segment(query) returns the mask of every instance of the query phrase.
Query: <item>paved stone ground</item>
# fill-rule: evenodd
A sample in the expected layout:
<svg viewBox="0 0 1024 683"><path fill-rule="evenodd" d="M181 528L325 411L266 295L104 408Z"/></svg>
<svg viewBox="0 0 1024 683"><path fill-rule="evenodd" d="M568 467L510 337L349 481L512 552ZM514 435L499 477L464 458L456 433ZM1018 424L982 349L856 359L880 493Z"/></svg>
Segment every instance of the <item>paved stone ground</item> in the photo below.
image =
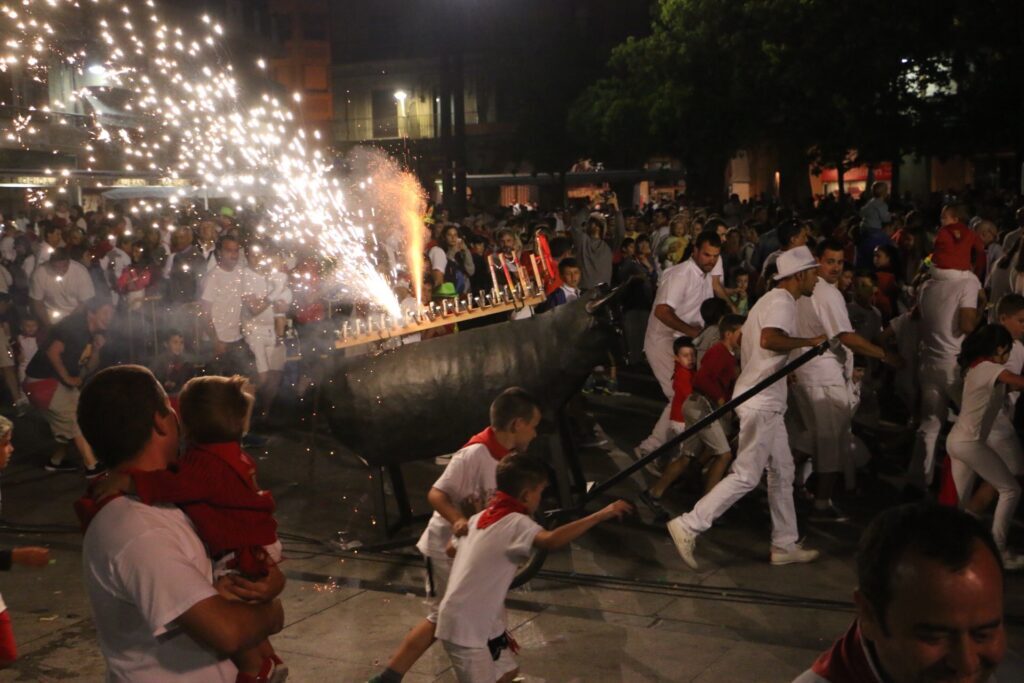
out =
<svg viewBox="0 0 1024 683"><path fill-rule="evenodd" d="M768 566L768 516L765 495L755 491L700 540L701 572L686 571L664 531L635 520L601 526L573 546L550 557L539 577L510 596L510 622L522 647L521 666L525 681L561 683L572 681L790 681L849 624L855 540L873 511L898 500L894 490L882 485L851 505L855 521L848 525L801 526L810 545L823 549L825 558L812 565L775 568ZM374 541L368 474L357 459L324 435L308 429L276 432L259 462L261 482L277 496L289 581L284 597L288 626L272 640L290 667L293 681L361 681L374 674L403 636L424 614L421 565L410 547L384 553L342 551L334 539ZM80 541L70 504L84 485L79 475L49 475L41 469L46 453L45 426L29 417L17 423L15 459L2 481L4 526L0 528L0 546L43 544L51 548L56 563L38 573L19 568L0 577L0 586L11 613L21 655L15 666L0 674L0 681L100 681L104 672L80 576ZM644 436L657 415L658 403L638 397L603 397L589 402L611 443L584 451L586 477L600 480L629 461L624 452ZM435 646L406 679L413 682L455 681L444 653ZM1013 578L1008 587L1011 645L1017 652L1024 648L1022 579ZM405 468L418 512L426 512L425 490L441 470L431 462ZM629 481L616 493L630 497L638 488Z"/></svg>

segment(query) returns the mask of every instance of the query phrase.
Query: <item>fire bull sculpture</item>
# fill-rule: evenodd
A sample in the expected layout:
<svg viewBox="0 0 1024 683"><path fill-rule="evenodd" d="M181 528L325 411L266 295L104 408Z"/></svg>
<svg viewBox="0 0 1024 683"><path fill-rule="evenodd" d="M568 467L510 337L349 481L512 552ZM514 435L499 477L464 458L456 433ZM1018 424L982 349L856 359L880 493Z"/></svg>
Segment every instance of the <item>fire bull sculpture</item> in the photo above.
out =
<svg viewBox="0 0 1024 683"><path fill-rule="evenodd" d="M327 382L321 386L321 406L334 436L381 475L386 468L393 482L395 497L408 508L399 464L457 451L471 435L488 425L490 401L504 388L521 385L540 401L546 424L560 425L563 407L581 388L594 367L606 361L617 336L610 304L617 291L602 295L596 293L528 319L473 329L407 346L381 355L338 359ZM379 493L378 507L383 515L383 488ZM408 519L408 510L400 510L403 522Z"/></svg>

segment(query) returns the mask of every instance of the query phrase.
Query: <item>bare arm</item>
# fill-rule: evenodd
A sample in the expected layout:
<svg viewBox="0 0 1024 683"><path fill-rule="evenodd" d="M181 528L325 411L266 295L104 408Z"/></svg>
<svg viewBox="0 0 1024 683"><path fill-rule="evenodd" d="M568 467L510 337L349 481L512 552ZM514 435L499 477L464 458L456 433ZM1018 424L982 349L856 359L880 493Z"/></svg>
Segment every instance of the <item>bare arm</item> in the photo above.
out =
<svg viewBox="0 0 1024 683"><path fill-rule="evenodd" d="M962 308L958 310L958 321L961 332L966 335L974 331L979 321L978 309L974 308Z"/></svg>
<svg viewBox="0 0 1024 683"><path fill-rule="evenodd" d="M890 365L898 365L902 362L898 355L888 351L882 347L874 344L863 337L853 332L843 333L838 335L841 342L855 353L864 356L881 360Z"/></svg>
<svg viewBox="0 0 1024 683"><path fill-rule="evenodd" d="M997 381L1006 384L1011 391L1019 391L1024 390L1024 376L1018 375L1004 369L997 377Z"/></svg>
<svg viewBox="0 0 1024 683"><path fill-rule="evenodd" d="M619 500L609 505L601 510L579 520L563 525L552 531L541 530L534 539L534 546L546 550L552 550L564 547L599 523L614 518L618 518L631 511L631 506L624 501Z"/></svg>
<svg viewBox="0 0 1024 683"><path fill-rule="evenodd" d="M453 531L456 536L462 536L466 534L468 530L468 521L458 506L454 505L448 495L443 491L433 486L428 493L427 498L431 506L447 521L452 525Z"/></svg>
<svg viewBox="0 0 1024 683"><path fill-rule="evenodd" d="M53 368L61 382L69 386L77 386L80 382L79 378L72 377L67 370L64 364L61 356L65 347L64 343L58 340L53 340L47 348L46 354Z"/></svg>
<svg viewBox="0 0 1024 683"><path fill-rule="evenodd" d="M712 276L712 286L715 296L725 301L729 305L730 309L733 313L737 312L736 306L733 303L729 296L729 292L724 286L719 276Z"/></svg>
<svg viewBox="0 0 1024 683"><path fill-rule="evenodd" d="M668 327L691 337L696 337L701 333L702 328L690 325L682 321L675 313L671 306L664 304L660 304L654 309L654 314L657 319Z"/></svg>
<svg viewBox="0 0 1024 683"><path fill-rule="evenodd" d="M50 318L46 310L45 304L42 300L32 299L31 302L31 307L33 312L43 329L50 328Z"/></svg>
<svg viewBox="0 0 1024 683"><path fill-rule="evenodd" d="M255 604L231 601L219 595L214 595L195 604L177 619L182 628L193 640L225 656L230 656L240 651L254 647L271 635L283 629L284 615L281 601L277 599L267 603Z"/></svg>
<svg viewBox="0 0 1024 683"><path fill-rule="evenodd" d="M786 353L803 348L816 346L828 340L825 336L821 336L813 338L805 338L791 337L779 328L766 328L762 330L760 342L761 347L767 350L779 353Z"/></svg>

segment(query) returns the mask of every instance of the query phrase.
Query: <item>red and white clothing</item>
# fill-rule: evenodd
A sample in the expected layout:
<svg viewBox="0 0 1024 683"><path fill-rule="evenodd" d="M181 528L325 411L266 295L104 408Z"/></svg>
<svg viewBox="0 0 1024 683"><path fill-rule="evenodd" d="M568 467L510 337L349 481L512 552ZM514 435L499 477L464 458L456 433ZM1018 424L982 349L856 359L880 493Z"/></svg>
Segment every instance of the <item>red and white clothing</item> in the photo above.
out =
<svg viewBox="0 0 1024 683"><path fill-rule="evenodd" d="M948 412L948 402L954 398L960 374L955 360L964 337L959 324L959 312L964 309L977 309L980 282L970 271L933 268L931 278L922 285L919 294L920 324L920 422L908 475L921 489L931 483L934 474L936 445L941 428Z"/></svg>
<svg viewBox="0 0 1024 683"><path fill-rule="evenodd" d="M673 377L673 395L671 403L671 407L670 418L672 422L681 425L685 425L685 419L683 415L683 404L689 397L694 389L692 384L694 375L694 371L681 365L677 361Z"/></svg>
<svg viewBox="0 0 1024 683"><path fill-rule="evenodd" d="M705 300L714 296L711 274L705 273L692 258L665 271L660 278L644 341L644 352L652 371L668 401L651 434L639 446L640 452L649 453L663 445L671 436L671 403L674 392L672 380L675 366L675 358L672 347L674 339L682 335L658 320L654 313L659 305L669 305L677 317L685 323L697 327L703 327L703 320L700 314L700 306Z"/></svg>
<svg viewBox="0 0 1024 683"><path fill-rule="evenodd" d="M255 477L255 464L236 441L221 443L192 445L181 458L176 471L130 472L139 501L149 504L177 504L189 517L213 558L217 559L233 553L241 574L258 576L265 573L267 560L257 548L263 548L273 563L280 561L280 545L276 533L277 524L274 518L275 502L269 491L259 489Z"/></svg>
<svg viewBox="0 0 1024 683"><path fill-rule="evenodd" d="M148 506L133 498L122 496L109 502L93 518L86 531L83 544L84 581L89 598L101 650L107 662L107 682L160 683L175 679L199 683L233 683L238 673L233 663L202 646L180 629L176 620L193 606L218 594L213 585L212 565L203 544L185 513L174 506Z"/></svg>
<svg viewBox="0 0 1024 683"><path fill-rule="evenodd" d="M493 428L489 427L473 437L465 446L454 454L442 474L433 486L447 495L452 504L461 509L483 509L496 491L496 473L497 463L511 452L498 442ZM426 528L415 546L429 561L433 582L434 594L438 599L427 618L436 623L438 605L448 583L451 561L446 552L449 541L453 538L452 527L436 510L431 517Z"/></svg>
<svg viewBox="0 0 1024 683"><path fill-rule="evenodd" d="M480 683L497 680L502 674L515 668L514 661L504 649L498 661L493 661L487 642L503 635L507 629L504 602L519 565L531 555L534 539L543 528L522 511L509 511L499 516L491 514L491 507L469 519L469 533L459 541L447 592L440 606L435 636L442 642L452 658L459 683ZM487 516L498 517L488 524Z"/></svg>
<svg viewBox="0 0 1024 683"><path fill-rule="evenodd" d="M884 683L883 677L867 642L862 638L858 622L855 621L846 633L815 661L811 668L795 679L792 683Z"/></svg>

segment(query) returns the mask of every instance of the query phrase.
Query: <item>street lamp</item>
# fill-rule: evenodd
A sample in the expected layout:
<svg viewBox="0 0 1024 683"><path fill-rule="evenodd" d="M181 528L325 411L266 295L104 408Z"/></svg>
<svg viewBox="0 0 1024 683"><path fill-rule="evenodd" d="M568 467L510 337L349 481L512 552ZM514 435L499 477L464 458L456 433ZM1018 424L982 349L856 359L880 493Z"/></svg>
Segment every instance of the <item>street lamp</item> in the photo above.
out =
<svg viewBox="0 0 1024 683"><path fill-rule="evenodd" d="M406 130L407 126L405 105L408 95L405 91L400 89L393 94L398 104L398 116L397 127L399 137L406 137L407 134Z"/></svg>

